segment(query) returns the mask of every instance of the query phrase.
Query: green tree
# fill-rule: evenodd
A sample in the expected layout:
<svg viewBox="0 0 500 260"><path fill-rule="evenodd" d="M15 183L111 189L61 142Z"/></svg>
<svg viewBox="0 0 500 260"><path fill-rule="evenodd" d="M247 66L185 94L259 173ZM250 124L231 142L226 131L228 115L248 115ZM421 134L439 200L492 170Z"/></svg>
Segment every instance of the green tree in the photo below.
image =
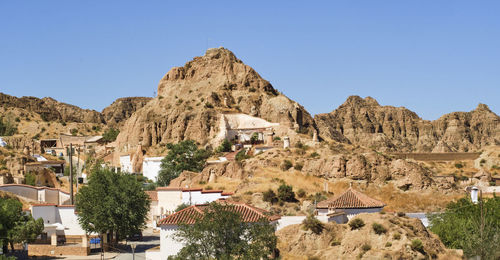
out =
<svg viewBox="0 0 500 260"><path fill-rule="evenodd" d="M26 214L22 212L22 204L18 199L12 198L4 198L0 197L0 246L2 246L4 252L8 252L8 244L10 244L13 251L13 243L31 242L42 233L44 227L43 223L43 219L34 220L30 214Z"/></svg>
<svg viewBox="0 0 500 260"><path fill-rule="evenodd" d="M176 234L177 240L185 243L185 247L172 259L268 259L275 250L277 242L277 238L274 233L274 227L267 219L263 218L255 223L247 224L242 221L242 217L239 213L232 209L233 205L222 205L218 203L211 203L197 219L194 224L181 224Z"/></svg>
<svg viewBox="0 0 500 260"><path fill-rule="evenodd" d="M33 173L32 172L28 172L25 176L25 184L33 186L36 186L36 175Z"/></svg>
<svg viewBox="0 0 500 260"><path fill-rule="evenodd" d="M289 185L283 184L282 183L278 189L278 197L281 201L288 202L293 202L297 201L295 197L295 193L293 191L293 187Z"/></svg>
<svg viewBox="0 0 500 260"><path fill-rule="evenodd" d="M17 133L17 128L8 120L4 120L4 118L2 117L0 117L0 136L11 136Z"/></svg>
<svg viewBox="0 0 500 260"><path fill-rule="evenodd" d="M117 137L120 132L119 130L112 128L108 128L103 135L103 140L107 142L111 142L115 141Z"/></svg>
<svg viewBox="0 0 500 260"><path fill-rule="evenodd" d="M224 140L221 144L217 149L217 152L230 152L231 150L231 146L232 146L230 142L226 139L224 139Z"/></svg>
<svg viewBox="0 0 500 260"><path fill-rule="evenodd" d="M196 172L200 172L204 167L206 161L210 154L211 153L203 149L199 149L194 141L190 140L186 140L176 144L166 144L169 151L166 157L162 159L158 176L158 184L161 186L168 186L171 180L177 178L181 172L186 170Z"/></svg>
<svg viewBox="0 0 500 260"><path fill-rule="evenodd" d="M310 214L304 219L302 223L305 230L311 230L313 233L318 234L322 233L322 232L324 228L324 224L313 215Z"/></svg>
<svg viewBox="0 0 500 260"><path fill-rule="evenodd" d="M429 215L430 229L439 236L441 240L447 247L459 249L463 249L465 255L470 257L473 256L479 256L483 259L500 259L500 198L496 196L492 198L484 200L476 205L468 198L463 198L455 202L450 203L444 212L436 214ZM483 203L483 214L481 214L481 203Z"/></svg>
<svg viewBox="0 0 500 260"><path fill-rule="evenodd" d="M146 220L150 205L150 198L144 191L141 183L136 180L135 176L127 174L113 172L108 169L95 166L90 175L88 185L81 187L76 196L76 211L78 211L78 220L83 229L89 233L94 232L104 235L108 233L116 234L117 240L133 234L145 227Z"/></svg>

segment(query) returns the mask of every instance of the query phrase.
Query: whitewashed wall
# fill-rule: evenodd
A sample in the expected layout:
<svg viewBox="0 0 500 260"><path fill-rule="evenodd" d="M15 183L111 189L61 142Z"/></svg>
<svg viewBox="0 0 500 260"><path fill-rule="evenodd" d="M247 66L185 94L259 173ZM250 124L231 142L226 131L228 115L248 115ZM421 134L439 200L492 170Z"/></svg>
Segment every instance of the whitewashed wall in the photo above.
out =
<svg viewBox="0 0 500 260"><path fill-rule="evenodd" d="M75 207L73 206L71 207L57 207L58 213L59 213L60 223L65 227L64 234L65 235L85 235L85 232L81 227L78 221L77 215L75 213Z"/></svg>
<svg viewBox="0 0 500 260"><path fill-rule="evenodd" d="M159 190L157 191L158 201L158 210L159 210L161 214L165 214L168 211L173 212L181 203L182 205L182 191L178 190L179 191L173 191ZM162 210L163 208L163 212L161 212Z"/></svg>
<svg viewBox="0 0 500 260"><path fill-rule="evenodd" d="M44 224L52 224L57 223L58 218L57 217L57 213L56 206L32 206L32 212L31 212L34 219L42 218L44 220Z"/></svg>
<svg viewBox="0 0 500 260"><path fill-rule="evenodd" d="M175 236L174 235L178 228L178 226L176 225L163 225L165 226L161 226L160 237L160 247L162 260L168 258L168 256L175 255L184 247L184 243L179 242L175 240Z"/></svg>
<svg viewBox="0 0 500 260"><path fill-rule="evenodd" d="M132 167L130 157L129 155L125 156L120 156L120 163L121 171L124 172L132 173Z"/></svg>
<svg viewBox="0 0 500 260"><path fill-rule="evenodd" d="M148 179L156 181L160 170L161 161L164 157L151 157L147 158L144 158L143 163L142 169L143 171L143 176L147 177Z"/></svg>

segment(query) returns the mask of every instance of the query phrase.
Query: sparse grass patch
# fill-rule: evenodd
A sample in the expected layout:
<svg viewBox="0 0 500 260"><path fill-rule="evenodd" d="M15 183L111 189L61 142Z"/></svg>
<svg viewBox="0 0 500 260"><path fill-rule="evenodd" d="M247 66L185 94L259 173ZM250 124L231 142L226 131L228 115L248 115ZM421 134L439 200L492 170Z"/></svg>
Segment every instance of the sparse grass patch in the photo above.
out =
<svg viewBox="0 0 500 260"><path fill-rule="evenodd" d="M373 223L372 226L372 228L377 235L385 234L387 231L387 229L382 225L378 223Z"/></svg>
<svg viewBox="0 0 500 260"><path fill-rule="evenodd" d="M366 225L365 224L363 220L359 218L354 218L356 219L352 219L349 223L350 228L351 226L351 230L354 230L362 228L362 227Z"/></svg>

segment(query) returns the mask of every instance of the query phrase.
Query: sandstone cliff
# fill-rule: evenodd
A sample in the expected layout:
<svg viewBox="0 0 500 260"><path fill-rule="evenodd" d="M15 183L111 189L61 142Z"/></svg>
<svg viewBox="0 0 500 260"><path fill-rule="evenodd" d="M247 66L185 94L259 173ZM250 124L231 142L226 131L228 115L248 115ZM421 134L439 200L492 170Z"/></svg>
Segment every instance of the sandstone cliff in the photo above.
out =
<svg viewBox="0 0 500 260"><path fill-rule="evenodd" d="M281 94L267 81L261 78L259 74L240 60L229 50L222 48L208 50L204 56L195 58L181 67L173 67L161 80L158 87L158 96L136 112L126 121L117 140L122 152L139 144L147 147L169 142L175 142L187 139L192 139L203 145L209 144L219 131L218 127L221 114L238 112L256 116L281 125L292 128L299 132L312 134L315 130L314 121L308 112L300 105Z"/></svg>
<svg viewBox="0 0 500 260"><path fill-rule="evenodd" d="M118 127L123 125L124 121L128 119L133 113L146 105L153 98L145 97L127 97L123 98L120 98L116 100L109 106L103 109L101 113L107 125L111 127Z"/></svg>
<svg viewBox="0 0 500 260"><path fill-rule="evenodd" d="M415 113L403 107L381 106L371 96L364 99L358 96L350 96L346 102L330 113L316 115L315 120L322 138L388 151L421 152L447 152L470 151L478 150L487 145L498 145L500 141L500 117L494 113L485 105L481 104L474 110L470 112L456 112L445 115L434 121L423 120Z"/></svg>
<svg viewBox="0 0 500 260"><path fill-rule="evenodd" d="M104 121L102 115L98 112L94 110L83 109L76 106L60 102L48 97L41 99L34 97L22 97L20 98L0 93L0 106L4 108L16 108L23 109L29 112L33 112L38 114L46 121L62 121L67 122L90 123L103 123Z"/></svg>

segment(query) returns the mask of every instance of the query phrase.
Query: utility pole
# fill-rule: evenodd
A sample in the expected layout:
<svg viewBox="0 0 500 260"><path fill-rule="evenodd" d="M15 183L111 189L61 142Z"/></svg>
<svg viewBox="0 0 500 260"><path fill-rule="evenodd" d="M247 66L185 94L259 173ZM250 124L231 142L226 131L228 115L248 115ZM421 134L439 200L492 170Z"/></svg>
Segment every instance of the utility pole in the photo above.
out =
<svg viewBox="0 0 500 260"><path fill-rule="evenodd" d="M132 254L133 258L131 259L135 260L135 250L136 246L135 243L132 243L131 246L132 250Z"/></svg>
<svg viewBox="0 0 500 260"><path fill-rule="evenodd" d="M69 173L70 179L70 204L73 205L74 205L73 190L73 173L72 156L72 152L73 146L72 148L72 143L70 143L69 156L69 167L70 175Z"/></svg>

